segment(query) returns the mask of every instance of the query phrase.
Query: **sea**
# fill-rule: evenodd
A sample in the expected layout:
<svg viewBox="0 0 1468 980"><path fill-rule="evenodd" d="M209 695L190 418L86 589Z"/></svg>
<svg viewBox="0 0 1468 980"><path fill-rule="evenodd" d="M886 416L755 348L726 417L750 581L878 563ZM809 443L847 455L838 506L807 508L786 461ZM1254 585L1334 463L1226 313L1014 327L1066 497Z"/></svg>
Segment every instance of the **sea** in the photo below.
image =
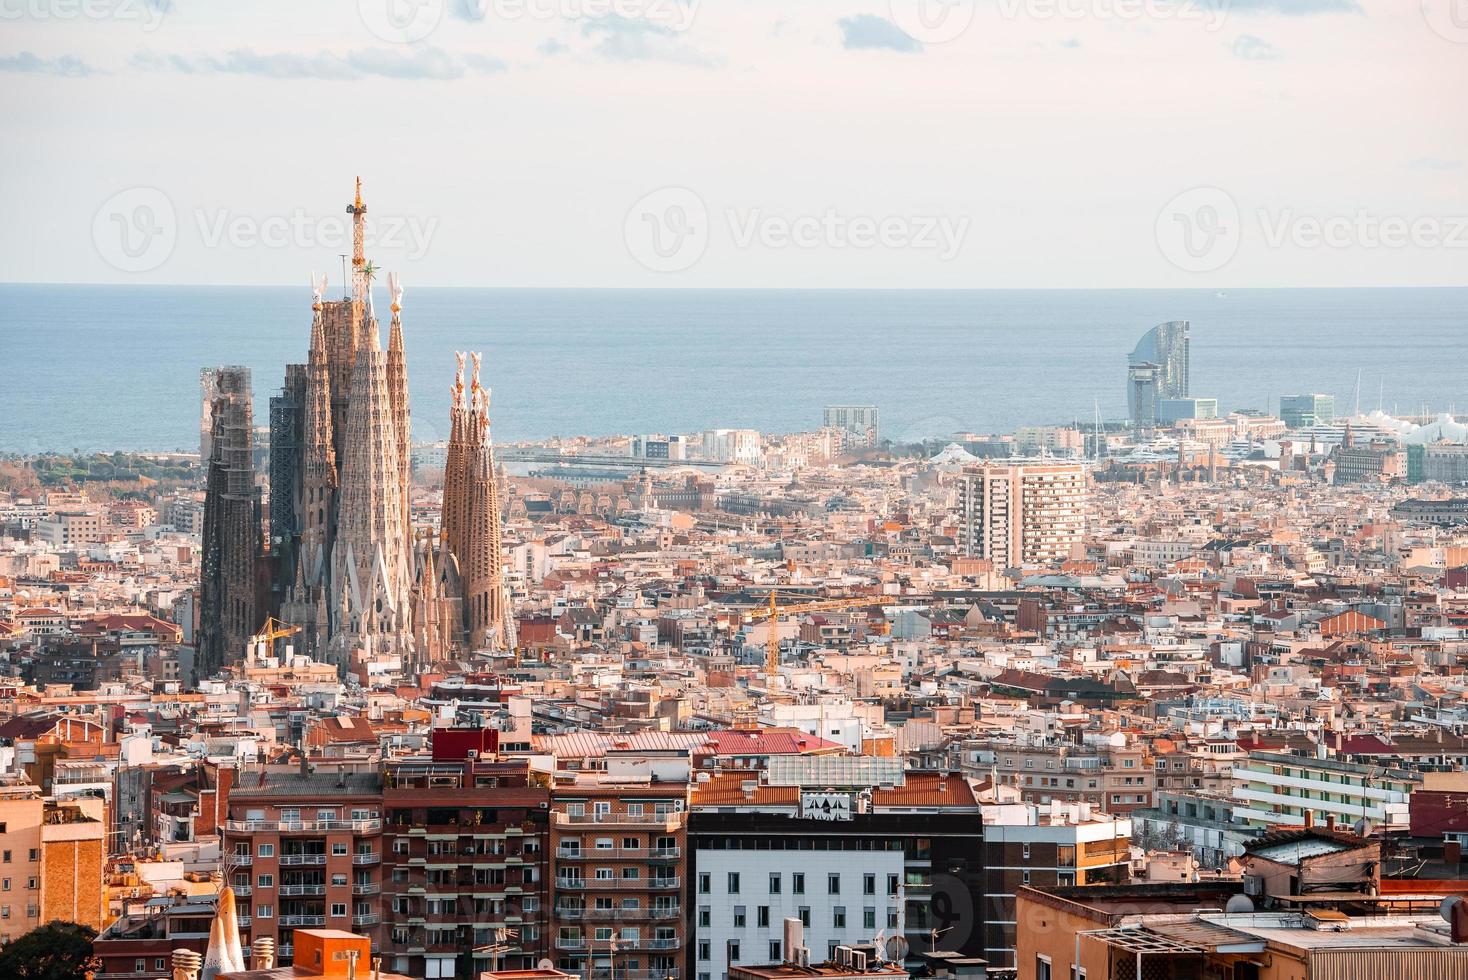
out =
<svg viewBox="0 0 1468 980"><path fill-rule="evenodd" d="M1218 397L1221 410L1277 410L1281 394L1334 393L1340 411L1468 411L1468 288L1177 290L697 290L414 288L404 297L404 320L415 442L445 439L456 349L482 351L484 383L492 390L493 437L500 443L558 436L686 432L718 427L749 427L775 433L815 429L828 404L876 404L884 437L907 441L1126 417L1125 358L1143 333L1163 320L1191 320L1191 394ZM268 399L280 386L285 364L306 360L312 297L306 288L0 284L0 453L197 450L199 429L199 371L206 366L237 364L252 368L257 423L268 424ZM374 297L385 336L387 295L380 289Z"/></svg>

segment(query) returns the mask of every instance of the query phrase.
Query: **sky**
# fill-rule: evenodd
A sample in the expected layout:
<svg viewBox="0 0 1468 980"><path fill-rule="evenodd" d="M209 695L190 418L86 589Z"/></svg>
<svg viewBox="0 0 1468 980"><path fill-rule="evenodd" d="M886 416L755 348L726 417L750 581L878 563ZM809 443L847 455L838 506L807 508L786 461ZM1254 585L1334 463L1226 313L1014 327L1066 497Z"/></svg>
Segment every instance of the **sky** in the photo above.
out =
<svg viewBox="0 0 1468 980"><path fill-rule="evenodd" d="M1468 0L378 0L0 0L0 282L305 284L313 271L339 280L354 176L363 178L371 258L415 286L1048 288L1462 285L1468 282Z"/></svg>

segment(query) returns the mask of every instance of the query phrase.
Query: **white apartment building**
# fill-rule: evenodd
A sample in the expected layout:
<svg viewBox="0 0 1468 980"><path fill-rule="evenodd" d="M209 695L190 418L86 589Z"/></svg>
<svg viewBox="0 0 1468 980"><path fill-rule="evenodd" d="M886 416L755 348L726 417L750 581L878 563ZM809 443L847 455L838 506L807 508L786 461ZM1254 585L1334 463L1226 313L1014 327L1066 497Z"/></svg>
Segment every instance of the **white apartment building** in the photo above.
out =
<svg viewBox="0 0 1468 980"><path fill-rule="evenodd" d="M966 556L989 559L999 568L1025 564L1046 564L1070 558L1074 548L1083 542L1086 528L1088 492L1088 474L1083 463L989 463L967 466L959 473L958 494L961 545Z"/></svg>
<svg viewBox="0 0 1468 980"><path fill-rule="evenodd" d="M1409 825L1409 794L1423 782L1420 773L1284 754L1254 752L1243 762L1234 764L1234 820L1255 828L1267 828L1278 824L1303 825L1307 817L1319 826L1334 823L1346 830L1363 817L1379 830L1406 830Z"/></svg>

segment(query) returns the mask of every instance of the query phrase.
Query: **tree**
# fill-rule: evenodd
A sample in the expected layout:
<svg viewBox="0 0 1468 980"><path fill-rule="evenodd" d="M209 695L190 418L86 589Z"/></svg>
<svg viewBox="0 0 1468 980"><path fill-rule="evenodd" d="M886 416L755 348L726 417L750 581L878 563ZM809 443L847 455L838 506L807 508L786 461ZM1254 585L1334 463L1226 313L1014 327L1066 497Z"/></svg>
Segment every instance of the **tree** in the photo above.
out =
<svg viewBox="0 0 1468 980"><path fill-rule="evenodd" d="M0 976L17 980L86 980L100 967L100 962L93 952L92 942L97 935L96 930L84 925L57 920L39 927L0 947Z"/></svg>

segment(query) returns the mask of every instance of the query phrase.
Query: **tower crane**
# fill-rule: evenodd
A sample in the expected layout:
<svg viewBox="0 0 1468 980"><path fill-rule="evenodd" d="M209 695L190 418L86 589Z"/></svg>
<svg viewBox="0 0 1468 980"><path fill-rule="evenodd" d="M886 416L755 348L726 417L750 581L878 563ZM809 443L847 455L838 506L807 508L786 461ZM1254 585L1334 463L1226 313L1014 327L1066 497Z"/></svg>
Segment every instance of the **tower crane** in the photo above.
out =
<svg viewBox="0 0 1468 980"><path fill-rule="evenodd" d="M286 623L268 616L260 630L250 638L250 648L249 652L252 656L258 644L267 644L265 652L273 655L276 640L291 636L302 632L302 628L297 625Z"/></svg>
<svg viewBox="0 0 1468 980"><path fill-rule="evenodd" d="M808 602L789 605L778 605L777 590L771 588L766 608L749 612L752 621L769 620L766 642L766 676L772 685L779 666L779 637L775 622L782 616L851 609L883 604L883 597L849 597Z"/></svg>

